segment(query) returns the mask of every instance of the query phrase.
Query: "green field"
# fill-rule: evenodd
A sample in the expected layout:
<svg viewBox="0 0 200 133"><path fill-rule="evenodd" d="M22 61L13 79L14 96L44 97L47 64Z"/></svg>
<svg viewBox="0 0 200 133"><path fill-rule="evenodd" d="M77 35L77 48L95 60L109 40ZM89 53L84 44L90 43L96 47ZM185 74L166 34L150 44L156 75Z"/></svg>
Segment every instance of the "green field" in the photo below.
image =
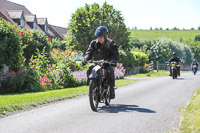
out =
<svg viewBox="0 0 200 133"><path fill-rule="evenodd" d="M179 30L175 31L161 30L130 30L131 34L131 37L137 37L140 41L151 40L156 40L157 38L164 37L170 38L175 41L179 41L181 37L182 39L183 37L183 41L185 41L189 39L192 39L193 40L196 35L200 35L200 30Z"/></svg>

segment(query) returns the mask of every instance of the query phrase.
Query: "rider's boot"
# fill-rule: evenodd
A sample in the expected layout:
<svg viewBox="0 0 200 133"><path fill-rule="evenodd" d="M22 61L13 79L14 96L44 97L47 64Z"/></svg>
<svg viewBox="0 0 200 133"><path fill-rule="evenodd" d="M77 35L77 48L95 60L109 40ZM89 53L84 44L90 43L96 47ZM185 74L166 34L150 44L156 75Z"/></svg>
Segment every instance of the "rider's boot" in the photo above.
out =
<svg viewBox="0 0 200 133"><path fill-rule="evenodd" d="M115 91L114 87L111 87L110 90L110 99L115 99Z"/></svg>

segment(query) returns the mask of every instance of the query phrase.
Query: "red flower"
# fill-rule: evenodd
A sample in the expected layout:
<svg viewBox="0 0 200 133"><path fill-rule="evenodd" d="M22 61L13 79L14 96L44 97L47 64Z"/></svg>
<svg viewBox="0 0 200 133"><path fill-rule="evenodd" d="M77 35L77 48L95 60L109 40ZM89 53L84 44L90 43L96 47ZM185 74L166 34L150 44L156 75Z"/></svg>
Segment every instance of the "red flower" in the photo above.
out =
<svg viewBox="0 0 200 133"><path fill-rule="evenodd" d="M67 53L65 52L65 51L61 53L63 54Z"/></svg>
<svg viewBox="0 0 200 133"><path fill-rule="evenodd" d="M16 35L18 35L25 34L23 33L25 32L21 31Z"/></svg>
<svg viewBox="0 0 200 133"><path fill-rule="evenodd" d="M79 54L81 51L78 51Z"/></svg>
<svg viewBox="0 0 200 133"><path fill-rule="evenodd" d="M36 68L36 66L33 66L33 68Z"/></svg>
<svg viewBox="0 0 200 133"><path fill-rule="evenodd" d="M69 56L71 56L71 52L69 52Z"/></svg>
<svg viewBox="0 0 200 133"><path fill-rule="evenodd" d="M77 52L75 49L74 52Z"/></svg>

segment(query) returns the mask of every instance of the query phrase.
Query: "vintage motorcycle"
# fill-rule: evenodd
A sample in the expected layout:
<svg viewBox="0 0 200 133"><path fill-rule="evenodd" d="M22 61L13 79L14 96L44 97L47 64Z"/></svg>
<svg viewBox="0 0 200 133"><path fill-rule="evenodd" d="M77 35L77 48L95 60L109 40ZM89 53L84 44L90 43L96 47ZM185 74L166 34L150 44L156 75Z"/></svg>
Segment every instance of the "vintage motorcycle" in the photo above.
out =
<svg viewBox="0 0 200 133"><path fill-rule="evenodd" d="M194 75L197 73L197 65L193 64L192 67L192 68Z"/></svg>
<svg viewBox="0 0 200 133"><path fill-rule="evenodd" d="M172 73L171 77L172 75L172 79L177 79L178 73L178 69L176 68L181 66L179 65L178 64L178 63L174 61L170 62L167 62L167 65L169 65L171 70L171 75Z"/></svg>
<svg viewBox="0 0 200 133"><path fill-rule="evenodd" d="M107 81L107 73L105 68L107 64L112 65L116 65L108 61L99 60L101 61L90 61L91 64L92 62L96 65L95 66L92 70L92 72L89 76L89 96L90 106L93 111L97 111L97 110L99 103L105 103L106 106L109 106L110 104L111 99L110 98L110 86Z"/></svg>

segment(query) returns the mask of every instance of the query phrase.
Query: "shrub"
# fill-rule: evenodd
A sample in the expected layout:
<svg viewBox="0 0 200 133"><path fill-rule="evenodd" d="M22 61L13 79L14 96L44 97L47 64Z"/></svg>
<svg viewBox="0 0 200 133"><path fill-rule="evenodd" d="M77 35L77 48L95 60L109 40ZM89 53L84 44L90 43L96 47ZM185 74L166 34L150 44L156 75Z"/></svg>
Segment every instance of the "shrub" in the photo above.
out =
<svg viewBox="0 0 200 133"><path fill-rule="evenodd" d="M50 44L49 44L47 39L45 35L42 33L36 30L26 30L25 29L24 34L21 35L22 45L25 47L24 50L23 56L27 59L28 62L30 60L32 55L36 55L36 49L40 50L41 52L45 46L45 54L46 52L48 57L50 54Z"/></svg>
<svg viewBox="0 0 200 133"><path fill-rule="evenodd" d="M190 64L192 60L192 52L189 46L185 45L184 44L179 42L173 41L170 39L165 38L161 38L155 42L151 48L151 54L150 59L155 61L159 61L160 63L164 63L169 60L172 56L172 53L175 52L176 52L178 57L186 64Z"/></svg>
<svg viewBox="0 0 200 133"><path fill-rule="evenodd" d="M16 27L11 24L8 22L2 19L0 19L0 67L2 67L2 64L6 64L11 70L16 69L19 67L20 54L22 51L22 45L21 45L18 32L16 31Z"/></svg>
<svg viewBox="0 0 200 133"><path fill-rule="evenodd" d="M66 49L66 44L62 41L59 40L59 38L53 38L52 41L52 48L64 50L63 51L67 50Z"/></svg>
<svg viewBox="0 0 200 133"><path fill-rule="evenodd" d="M119 54L120 58L119 62L122 63L124 63L122 64L126 67L134 67L136 63L136 58L134 54L129 51L119 50Z"/></svg>

